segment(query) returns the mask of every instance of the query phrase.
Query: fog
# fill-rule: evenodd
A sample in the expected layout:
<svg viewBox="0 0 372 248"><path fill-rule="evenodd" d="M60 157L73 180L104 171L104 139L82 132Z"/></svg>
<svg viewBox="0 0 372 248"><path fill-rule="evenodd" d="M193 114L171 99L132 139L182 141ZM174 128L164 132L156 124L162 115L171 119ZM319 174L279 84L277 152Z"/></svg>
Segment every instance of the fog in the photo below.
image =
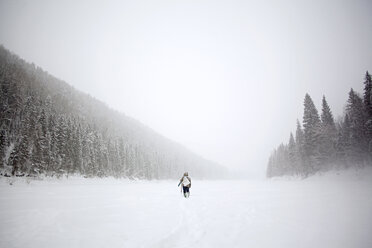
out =
<svg viewBox="0 0 372 248"><path fill-rule="evenodd" d="M59 78L102 101L111 107L137 119L158 132L208 159L218 162L229 168L244 170L255 176L263 176L270 152L281 142L287 142L289 132L295 130L296 119L302 120L304 94L309 93L319 108L324 93L335 116L342 115L348 91L352 88L361 93L365 70L372 70L372 26L372 1L237 1L29 1L1 1L0 3L0 43L29 62L33 62Z"/></svg>

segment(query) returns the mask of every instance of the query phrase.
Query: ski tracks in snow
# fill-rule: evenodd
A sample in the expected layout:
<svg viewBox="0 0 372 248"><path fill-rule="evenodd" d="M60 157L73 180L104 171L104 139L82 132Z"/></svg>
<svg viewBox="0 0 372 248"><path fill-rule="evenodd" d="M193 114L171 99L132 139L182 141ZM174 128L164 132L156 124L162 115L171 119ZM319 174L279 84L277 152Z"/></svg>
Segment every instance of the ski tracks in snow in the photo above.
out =
<svg viewBox="0 0 372 248"><path fill-rule="evenodd" d="M206 209L205 200L197 199L192 199L192 195L189 199L182 198L180 199L177 206L180 217L178 223L175 228L171 231L155 244L150 247L155 248L171 247L176 248L190 247L190 245L193 247L197 247L197 245L202 239L205 233L206 233L205 226L203 223L203 213Z"/></svg>

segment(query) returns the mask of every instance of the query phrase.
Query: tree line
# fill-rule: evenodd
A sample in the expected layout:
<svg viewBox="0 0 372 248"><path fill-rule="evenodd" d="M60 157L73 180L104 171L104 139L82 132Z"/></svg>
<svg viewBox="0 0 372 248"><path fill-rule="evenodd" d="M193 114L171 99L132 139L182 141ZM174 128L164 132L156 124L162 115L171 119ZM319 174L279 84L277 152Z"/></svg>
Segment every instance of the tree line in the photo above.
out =
<svg viewBox="0 0 372 248"><path fill-rule="evenodd" d="M223 167L200 157L178 144L163 137L139 122L109 108L101 102L86 94L79 92L66 83L52 76L35 65L26 62L0 45L0 94L1 98L0 111L0 174L6 176L16 175L21 176L33 176L42 175L57 176L73 174L79 174L90 177L101 177L108 176L132 178L153 179L177 178L185 171L189 171L194 177L205 178L221 177L227 173Z"/></svg>
<svg viewBox="0 0 372 248"><path fill-rule="evenodd" d="M297 128L294 136L291 132L287 144L280 144L278 148L273 151L269 159L267 170L267 177L281 176L286 175L297 175L306 177L319 171L324 171L336 168L361 167L372 164L372 83L371 76L367 70L364 80L364 90L363 97L352 89L349 93L344 115L337 123L334 118L331 110L324 95L322 101L322 108L320 116L309 94L305 94L304 105L304 111L302 125L297 119Z"/></svg>

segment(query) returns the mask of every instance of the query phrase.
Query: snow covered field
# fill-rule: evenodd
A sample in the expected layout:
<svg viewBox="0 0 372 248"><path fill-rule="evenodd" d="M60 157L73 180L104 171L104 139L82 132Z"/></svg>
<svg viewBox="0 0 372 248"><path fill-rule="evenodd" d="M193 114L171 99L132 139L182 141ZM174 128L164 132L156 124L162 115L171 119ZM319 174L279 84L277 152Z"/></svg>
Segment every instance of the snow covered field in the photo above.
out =
<svg viewBox="0 0 372 248"><path fill-rule="evenodd" d="M301 180L227 181L200 181L194 180L190 199L182 198L176 181L133 181L109 179L90 179L74 178L58 180L46 179L29 183L19 178L11 187L7 178L0 179L0 247L36 247L41 248L64 247L239 247L324 247L328 248L335 247L372 247L372 174L368 172L342 176L335 174Z"/></svg>

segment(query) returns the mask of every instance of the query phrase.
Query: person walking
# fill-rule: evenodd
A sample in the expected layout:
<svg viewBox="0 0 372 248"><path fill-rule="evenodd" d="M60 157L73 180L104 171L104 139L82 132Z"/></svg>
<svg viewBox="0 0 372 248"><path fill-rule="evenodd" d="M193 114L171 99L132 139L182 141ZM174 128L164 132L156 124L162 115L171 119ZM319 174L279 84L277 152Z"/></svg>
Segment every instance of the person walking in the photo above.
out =
<svg viewBox="0 0 372 248"><path fill-rule="evenodd" d="M182 178L181 178L179 183L178 186L182 185L182 187L183 193L185 198L188 198L190 195L191 182L191 178L188 176L188 172L185 172Z"/></svg>

